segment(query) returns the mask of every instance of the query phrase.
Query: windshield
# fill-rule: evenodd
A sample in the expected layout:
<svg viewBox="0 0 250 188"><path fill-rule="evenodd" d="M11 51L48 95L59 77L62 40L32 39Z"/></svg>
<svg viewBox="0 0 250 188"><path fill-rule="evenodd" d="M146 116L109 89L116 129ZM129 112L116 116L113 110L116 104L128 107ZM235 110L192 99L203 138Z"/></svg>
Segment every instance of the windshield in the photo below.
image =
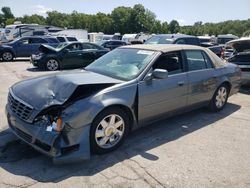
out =
<svg viewBox="0 0 250 188"><path fill-rule="evenodd" d="M169 36L153 36L147 40L144 44L171 44L175 41L173 39L168 37Z"/></svg>
<svg viewBox="0 0 250 188"><path fill-rule="evenodd" d="M144 50L134 49L127 49L125 48L121 49L116 49L108 53L95 61L84 69L94 72L112 77L122 80L128 81L133 79L139 75L151 60L155 57L156 53L155 51Z"/></svg>

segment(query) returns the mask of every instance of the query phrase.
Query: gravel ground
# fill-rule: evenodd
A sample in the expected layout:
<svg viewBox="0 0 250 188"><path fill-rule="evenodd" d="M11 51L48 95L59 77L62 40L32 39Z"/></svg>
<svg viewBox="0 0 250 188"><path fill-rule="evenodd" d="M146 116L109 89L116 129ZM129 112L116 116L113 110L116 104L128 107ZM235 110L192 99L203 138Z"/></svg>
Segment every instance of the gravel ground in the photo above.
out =
<svg viewBox="0 0 250 188"><path fill-rule="evenodd" d="M49 158L45 157L17 139L8 129L4 110L9 86L20 80L31 77L44 74L48 74L48 72L40 72L35 69L26 61L22 60L9 63L0 63L0 159L0 187L71 187L75 188L80 187L136 187L140 188L153 187L250 187L250 95L250 88L246 87L242 89L240 93L231 97L228 104L224 110L218 113L212 113L205 109L201 109L158 122L134 132L130 135L121 148L114 152L105 155L97 156L93 156L91 160L80 163L60 166L54 166Z"/></svg>

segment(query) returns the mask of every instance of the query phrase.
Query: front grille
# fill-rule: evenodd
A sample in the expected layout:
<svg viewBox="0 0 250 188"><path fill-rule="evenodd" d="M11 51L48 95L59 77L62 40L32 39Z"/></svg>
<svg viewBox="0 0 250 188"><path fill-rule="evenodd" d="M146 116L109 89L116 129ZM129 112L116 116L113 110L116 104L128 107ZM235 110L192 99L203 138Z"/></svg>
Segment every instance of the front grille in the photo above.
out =
<svg viewBox="0 0 250 188"><path fill-rule="evenodd" d="M24 120L27 120L29 117L32 111L32 107L30 106L29 106L15 97L14 96L11 92L10 92L8 96L8 101L11 111L15 113L18 117Z"/></svg>

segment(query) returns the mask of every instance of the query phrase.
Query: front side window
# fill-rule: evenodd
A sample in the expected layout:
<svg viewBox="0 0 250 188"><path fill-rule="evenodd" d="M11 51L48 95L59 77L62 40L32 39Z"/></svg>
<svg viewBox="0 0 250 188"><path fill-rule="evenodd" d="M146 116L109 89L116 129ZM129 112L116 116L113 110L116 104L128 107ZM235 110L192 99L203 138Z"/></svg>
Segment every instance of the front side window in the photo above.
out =
<svg viewBox="0 0 250 188"><path fill-rule="evenodd" d="M66 48L69 49L71 51L75 51L82 50L82 48L81 44L77 43L73 44L71 44Z"/></svg>
<svg viewBox="0 0 250 188"><path fill-rule="evenodd" d="M188 65L188 70L191 71L206 69L207 69L206 61L205 60L203 56L202 51L198 50L188 50L186 51L185 52L186 56Z"/></svg>
<svg viewBox="0 0 250 188"><path fill-rule="evenodd" d="M170 52L166 54L161 55L158 60L154 63L153 68L154 69L163 69L168 71L169 75L171 75L183 72L183 66L182 62L181 53L180 51L176 51L174 52Z"/></svg>
<svg viewBox="0 0 250 188"><path fill-rule="evenodd" d="M85 68L86 70L94 72L105 75L111 77L126 81L131 80L137 77L145 68L155 56L156 56L157 52L148 50L132 49L120 48L122 49L116 49L108 53L101 57Z"/></svg>

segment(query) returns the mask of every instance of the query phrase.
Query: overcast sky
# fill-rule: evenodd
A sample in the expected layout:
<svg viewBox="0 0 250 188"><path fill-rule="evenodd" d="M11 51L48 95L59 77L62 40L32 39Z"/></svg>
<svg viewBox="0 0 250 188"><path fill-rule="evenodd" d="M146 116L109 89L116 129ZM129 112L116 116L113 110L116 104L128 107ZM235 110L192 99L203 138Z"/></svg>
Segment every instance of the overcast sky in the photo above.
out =
<svg viewBox="0 0 250 188"><path fill-rule="evenodd" d="M250 0L136 0L69 0L0 0L0 7L5 6L9 6L16 17L21 16L25 14L31 15L36 13L41 15L46 16L46 11L56 10L57 11L66 13L70 13L74 10L84 13L90 14L94 14L98 12L110 13L115 7L122 6L132 6L139 3L144 5L147 8L154 12L159 20L164 21L170 21L174 19L178 20L181 25L188 25L192 24L197 21L210 22L218 22L228 20L234 20L239 19L241 20L250 18Z"/></svg>

